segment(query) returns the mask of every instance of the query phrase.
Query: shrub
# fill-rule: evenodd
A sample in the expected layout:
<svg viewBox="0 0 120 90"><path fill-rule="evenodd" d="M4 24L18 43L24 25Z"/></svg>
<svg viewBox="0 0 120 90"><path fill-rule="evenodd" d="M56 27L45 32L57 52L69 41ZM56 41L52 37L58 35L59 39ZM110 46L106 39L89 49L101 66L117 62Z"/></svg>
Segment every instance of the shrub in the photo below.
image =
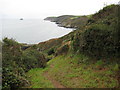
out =
<svg viewBox="0 0 120 90"><path fill-rule="evenodd" d="M44 68L46 64L46 60L43 54L36 50L32 48L33 49L29 49L22 51L21 49L21 45L12 39L9 39L5 38L4 40L3 38L3 43L2 48L3 52L2 53L2 66L3 70L2 75L2 87L5 88L14 88L14 87L16 88L24 86L29 84L29 83L26 79L26 77L25 72L33 68Z"/></svg>
<svg viewBox="0 0 120 90"><path fill-rule="evenodd" d="M46 60L43 54L36 50L27 50L23 52L22 61L25 67L25 71L27 71L33 68L38 68L36 67L43 68L44 68L46 64Z"/></svg>
<svg viewBox="0 0 120 90"><path fill-rule="evenodd" d="M95 20L91 19L90 20L89 18L88 23L90 23L90 24L95 22Z"/></svg>
<svg viewBox="0 0 120 90"><path fill-rule="evenodd" d="M20 67L22 67L23 63L21 63L21 59L22 53L20 50L20 46L17 42L12 39L8 39L6 37L3 41L2 52L3 50L2 55L2 70L3 68L2 77L2 87L5 88L20 87L22 83L24 86L23 82L26 82L25 77L25 75L24 70ZM19 78L21 77L24 79ZM24 72L21 72L22 71Z"/></svg>
<svg viewBox="0 0 120 90"><path fill-rule="evenodd" d="M67 44L57 49L56 54L57 55L61 55L67 53L69 49L69 45Z"/></svg>
<svg viewBox="0 0 120 90"><path fill-rule="evenodd" d="M80 43L82 40L80 42L80 38L81 34L79 32L75 34L73 40L72 44L73 42L73 48L74 52L78 51L80 47Z"/></svg>
<svg viewBox="0 0 120 90"><path fill-rule="evenodd" d="M75 51L78 50L80 50L80 52L84 52L83 53L97 58L115 56L119 56L117 51L119 47L119 42L117 40L118 37L117 36L116 30L113 30L115 29L107 26L108 25L100 24L95 24L93 25L92 25L87 29L80 35L78 34L76 35L74 40L73 45Z"/></svg>
<svg viewBox="0 0 120 90"><path fill-rule="evenodd" d="M51 55L55 53L54 48L52 48L46 53L49 55Z"/></svg>
<svg viewBox="0 0 120 90"><path fill-rule="evenodd" d="M114 68L113 66L113 71L118 72L120 69L119 68L120 66L117 64L115 64Z"/></svg>

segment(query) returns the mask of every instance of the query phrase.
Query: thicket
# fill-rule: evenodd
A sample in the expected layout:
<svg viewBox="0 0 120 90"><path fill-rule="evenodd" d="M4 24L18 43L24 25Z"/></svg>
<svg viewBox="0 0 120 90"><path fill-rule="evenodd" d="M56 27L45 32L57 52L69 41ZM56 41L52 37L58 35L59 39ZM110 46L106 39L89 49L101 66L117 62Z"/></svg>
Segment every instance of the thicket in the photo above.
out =
<svg viewBox="0 0 120 90"><path fill-rule="evenodd" d="M55 53L55 52L54 48L52 48L46 53L49 55L51 55Z"/></svg>
<svg viewBox="0 0 120 90"><path fill-rule="evenodd" d="M87 25L84 29L82 33L81 32L77 33L74 35L73 44L74 51L79 51L87 55L98 58L104 58L102 57L106 58L115 57L120 57L120 35L119 37L120 33L120 6L111 5L113 6L108 6L106 7L98 13L97 14L92 16L90 20L89 20ZM115 13L111 13L113 12L108 10L111 9L112 7L112 11L113 9ZM101 11L104 16L104 17L101 18ZM95 21L91 23L91 20L93 20ZM109 16L107 15L108 14L109 14ZM96 17L97 15L97 19ZM107 12L107 14L106 13Z"/></svg>
<svg viewBox="0 0 120 90"><path fill-rule="evenodd" d="M30 49L22 51L21 48L21 44L20 44L14 40L6 38L4 40L3 38L3 43L2 50L3 48L2 55L2 70L3 68L2 77L2 84L3 88L16 88L29 85L29 81L26 78L25 72L26 72L31 69L34 68L44 68L46 64L46 60L43 54L36 50L32 49Z"/></svg>
<svg viewBox="0 0 120 90"><path fill-rule="evenodd" d="M69 49L69 45L67 44L65 45L64 45L57 49L55 53L56 57L58 55L67 54L67 53Z"/></svg>

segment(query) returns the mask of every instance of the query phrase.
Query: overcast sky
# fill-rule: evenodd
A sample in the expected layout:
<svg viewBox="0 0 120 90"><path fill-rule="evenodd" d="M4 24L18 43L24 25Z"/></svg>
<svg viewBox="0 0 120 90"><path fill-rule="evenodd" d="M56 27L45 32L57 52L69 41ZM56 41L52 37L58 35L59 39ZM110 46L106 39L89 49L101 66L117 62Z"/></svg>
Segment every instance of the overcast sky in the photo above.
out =
<svg viewBox="0 0 120 90"><path fill-rule="evenodd" d="M103 5L105 4L109 5L110 4L117 4L119 0L0 0L0 15L5 18L9 17L10 18L22 18L20 17L27 18L44 18L48 16L52 16L69 15L85 15L92 14L96 12L105 6Z"/></svg>

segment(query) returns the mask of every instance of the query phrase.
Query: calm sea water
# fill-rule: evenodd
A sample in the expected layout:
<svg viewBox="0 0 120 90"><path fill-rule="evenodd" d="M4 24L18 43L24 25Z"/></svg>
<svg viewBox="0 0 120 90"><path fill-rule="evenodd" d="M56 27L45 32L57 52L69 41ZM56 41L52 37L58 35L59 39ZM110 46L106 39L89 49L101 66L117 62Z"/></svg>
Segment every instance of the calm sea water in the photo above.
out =
<svg viewBox="0 0 120 90"><path fill-rule="evenodd" d="M72 31L72 29L62 28L64 27L58 27L55 23L47 21L46 21L39 19L26 19L22 20L16 19L6 19L2 20L2 38L6 37L15 39L17 41L21 43L35 44L41 42L54 38L57 38L65 35Z"/></svg>

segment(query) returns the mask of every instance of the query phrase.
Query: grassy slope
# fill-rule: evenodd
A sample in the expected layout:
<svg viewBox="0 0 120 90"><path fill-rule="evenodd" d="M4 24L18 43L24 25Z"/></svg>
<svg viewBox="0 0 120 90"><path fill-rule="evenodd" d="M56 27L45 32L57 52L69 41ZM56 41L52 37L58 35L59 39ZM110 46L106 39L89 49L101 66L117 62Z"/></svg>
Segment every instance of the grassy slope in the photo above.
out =
<svg viewBox="0 0 120 90"><path fill-rule="evenodd" d="M100 61L92 60L89 58L83 55L76 55L74 56L71 54L68 55L64 56L58 56L55 58L49 61L47 65L47 69L42 69L44 70L38 69L34 69L28 72L28 74L31 78L30 79L32 83L32 87L35 88L35 87L40 88L51 88L53 87L52 83L49 82L51 81L46 80L44 76L43 75L45 72L46 71L48 72L50 76L51 76L56 80L60 82L60 83L66 87L71 88L78 88L95 87L99 88L116 87L118 84L117 79L115 77L114 68L116 67L116 63L107 64L110 62L104 62Z"/></svg>
<svg viewBox="0 0 120 90"><path fill-rule="evenodd" d="M60 56L55 58L49 62L49 65L51 65L54 67L51 69L49 69L49 74L50 74L54 77L56 77L54 78L63 84L63 85L67 87L74 88L79 87L77 88L90 87L113 87L117 86L117 81L114 77L114 71L112 67L113 66L114 68L115 64L116 63L112 64L106 64L103 62L97 61L96 63L96 61L89 63L90 61L88 63L89 58L82 55L76 55L71 58L71 56L69 55L67 56Z"/></svg>

